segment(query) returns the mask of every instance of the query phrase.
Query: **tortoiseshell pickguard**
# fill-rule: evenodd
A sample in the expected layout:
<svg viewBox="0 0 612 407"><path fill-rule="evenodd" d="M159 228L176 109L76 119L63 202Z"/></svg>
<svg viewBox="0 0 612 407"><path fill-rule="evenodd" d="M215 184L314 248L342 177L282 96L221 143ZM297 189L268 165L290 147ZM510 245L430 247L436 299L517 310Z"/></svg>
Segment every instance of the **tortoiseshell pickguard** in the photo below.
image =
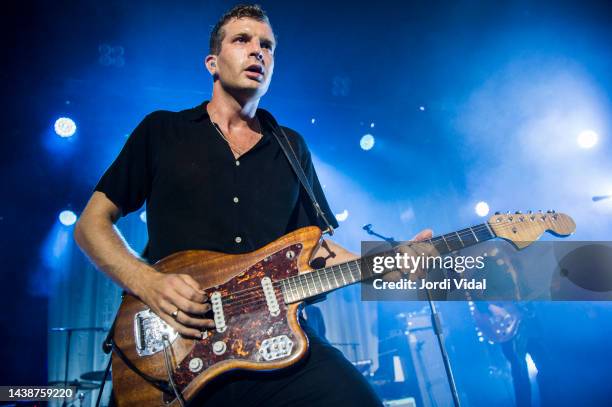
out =
<svg viewBox="0 0 612 407"><path fill-rule="evenodd" d="M273 285L280 310L279 316L272 316L268 309L261 283L262 278L269 277L273 283L298 274L297 260L303 247L300 243L288 246L253 265L237 276L221 285L209 288L206 292L209 297L215 292L220 292L227 329L221 333L211 329L207 338L198 341L193 349L179 364L174 373L173 379L179 391L183 391L195 378L212 366L223 362L240 360L259 363L265 368L265 364L270 362L265 361L259 352L261 341L286 334L294 343L296 339L289 326L286 305L279 285ZM202 369L195 373L190 370L189 363L193 358L200 358L203 363ZM226 344L226 352L217 356L213 351L213 344L220 340ZM276 363L280 360L289 358L298 350L294 348L288 356L272 361ZM169 404L174 398L164 394L164 401Z"/></svg>

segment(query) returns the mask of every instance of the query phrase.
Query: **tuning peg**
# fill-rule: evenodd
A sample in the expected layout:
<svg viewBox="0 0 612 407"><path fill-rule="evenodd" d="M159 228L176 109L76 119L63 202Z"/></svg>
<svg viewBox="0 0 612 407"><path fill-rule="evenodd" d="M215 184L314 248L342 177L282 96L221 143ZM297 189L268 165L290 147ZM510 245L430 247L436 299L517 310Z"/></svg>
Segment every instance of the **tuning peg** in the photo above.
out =
<svg viewBox="0 0 612 407"><path fill-rule="evenodd" d="M501 212L497 211L493 214L496 215L501 215Z"/></svg>
<svg viewBox="0 0 612 407"><path fill-rule="evenodd" d="M532 214L533 212L534 211L530 210L526 213L528 214Z"/></svg>
<svg viewBox="0 0 612 407"><path fill-rule="evenodd" d="M514 213L517 214L521 214L523 213L519 210L518 210Z"/></svg>
<svg viewBox="0 0 612 407"><path fill-rule="evenodd" d="M547 213L554 214L555 212L555 210L548 210Z"/></svg>

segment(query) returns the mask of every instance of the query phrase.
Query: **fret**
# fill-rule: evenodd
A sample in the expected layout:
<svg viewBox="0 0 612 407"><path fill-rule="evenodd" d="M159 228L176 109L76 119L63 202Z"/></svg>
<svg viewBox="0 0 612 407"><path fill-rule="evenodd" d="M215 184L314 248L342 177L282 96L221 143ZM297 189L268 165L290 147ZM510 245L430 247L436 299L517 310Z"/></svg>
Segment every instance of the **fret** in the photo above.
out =
<svg viewBox="0 0 612 407"><path fill-rule="evenodd" d="M454 251L451 248L451 247L448 243L445 237L445 235L442 235L441 237L446 245L448 249L449 252Z"/></svg>
<svg viewBox="0 0 612 407"><path fill-rule="evenodd" d="M328 284L328 289L331 290L332 288L331 281L330 283L329 276L326 270L324 268L323 272L327 280Z"/></svg>
<svg viewBox="0 0 612 407"><path fill-rule="evenodd" d="M340 274L342 278L344 284L342 284L346 286L347 284L345 277L344 279L344 274L341 272ZM332 267L333 269L333 266Z"/></svg>
<svg viewBox="0 0 612 407"><path fill-rule="evenodd" d="M292 298L292 302L293 301L297 300L298 296L299 296L297 290L297 285L292 276L291 278L287 279L288 281L289 290L291 294ZM291 287L291 283L292 281L295 288Z"/></svg>
<svg viewBox="0 0 612 407"><path fill-rule="evenodd" d="M305 273L304 276L304 280L306 280L306 285L308 285L308 294L312 295L316 295L317 293L317 286L314 281L314 279L312 275L312 273ZM310 290L310 284L309 286L308 281L309 277L312 284L312 290Z"/></svg>
<svg viewBox="0 0 612 407"><path fill-rule="evenodd" d="M486 223L477 226L473 228L477 237L480 242L488 240L494 237L495 236L490 230L487 224Z"/></svg>
<svg viewBox="0 0 612 407"><path fill-rule="evenodd" d="M434 238L429 240L429 241L434 247L438 253L442 254L447 252L448 250L448 246L444 240L438 237Z"/></svg>
<svg viewBox="0 0 612 407"><path fill-rule="evenodd" d="M491 238L495 236L495 235L489 226L487 222L485 222L484 225L485 225L487 229L490 234Z"/></svg>
<svg viewBox="0 0 612 407"><path fill-rule="evenodd" d="M298 275L298 279L300 283L300 286L303 292L304 296L301 298L307 298L308 296L304 287L304 282L303 275ZM307 283L306 284L307 286Z"/></svg>
<svg viewBox="0 0 612 407"><path fill-rule="evenodd" d="M469 227L470 232L471 232L474 237L477 243L478 242L479 242L478 238L474 232L473 228L471 227Z"/></svg>
<svg viewBox="0 0 612 407"><path fill-rule="evenodd" d="M335 287L338 288L341 286L336 277L336 276L332 269L331 272L331 273L334 278L335 282Z"/></svg>
<svg viewBox="0 0 612 407"><path fill-rule="evenodd" d="M315 273L316 273L320 283L321 288L320 291L321 292L325 291L325 290L322 279L321 278L320 273L316 271L312 272Z"/></svg>
<svg viewBox="0 0 612 407"><path fill-rule="evenodd" d="M290 302L287 300L289 300L286 289L286 281L280 281L281 289L282 294L285 302Z"/></svg>
<svg viewBox="0 0 612 407"><path fill-rule="evenodd" d="M461 238L460 234L457 232L455 232L455 234L457 237L462 246L465 247L465 244L464 244L462 239Z"/></svg>
<svg viewBox="0 0 612 407"><path fill-rule="evenodd" d="M475 240L475 236L471 231L470 229L463 229L457 232L461 239L464 246L464 247L468 247L473 245L477 243L479 241Z"/></svg>
<svg viewBox="0 0 612 407"><path fill-rule="evenodd" d="M359 264L356 262L354 261L350 263L349 262L348 267L351 273L356 272L356 279L357 281L361 281L361 274Z"/></svg>
<svg viewBox="0 0 612 407"><path fill-rule="evenodd" d="M349 275L353 283L357 281L356 280L350 271L350 267L349 270ZM342 271L342 267L340 267L341 269Z"/></svg>

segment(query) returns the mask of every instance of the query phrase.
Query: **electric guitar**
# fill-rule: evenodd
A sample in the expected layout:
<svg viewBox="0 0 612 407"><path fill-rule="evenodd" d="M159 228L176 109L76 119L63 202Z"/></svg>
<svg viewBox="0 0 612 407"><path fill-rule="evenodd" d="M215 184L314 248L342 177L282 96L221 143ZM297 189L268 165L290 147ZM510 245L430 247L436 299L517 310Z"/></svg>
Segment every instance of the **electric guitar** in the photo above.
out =
<svg viewBox="0 0 612 407"><path fill-rule="evenodd" d="M231 255L201 250L178 252L161 260L153 266L158 272L190 274L205 289L211 303L216 328L201 339L186 339L178 334L136 297L126 293L121 304L114 327L112 364L114 392L119 406L177 406L186 404L211 381L224 373L238 369L257 371L267 371L285 368L296 363L307 354L308 340L298 321L298 308L303 301L361 281L367 277L359 259L316 270L309 268L309 262L320 242L321 232L317 227L306 227L288 234L254 252L238 255ZM428 240L441 255L495 238L505 239L520 249L535 241L546 231L558 236L569 236L575 229L575 223L568 215L550 211L537 213L493 215L487 222Z"/></svg>

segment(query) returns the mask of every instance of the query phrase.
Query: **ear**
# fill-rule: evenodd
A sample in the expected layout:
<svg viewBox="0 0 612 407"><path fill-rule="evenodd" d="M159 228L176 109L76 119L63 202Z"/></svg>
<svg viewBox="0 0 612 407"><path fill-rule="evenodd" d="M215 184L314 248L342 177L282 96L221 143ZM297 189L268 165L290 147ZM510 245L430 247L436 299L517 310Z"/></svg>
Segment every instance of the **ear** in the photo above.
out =
<svg viewBox="0 0 612 407"><path fill-rule="evenodd" d="M215 76L217 72L217 68L216 64L217 56L215 55L208 55L205 59L205 64L206 68L213 77Z"/></svg>

